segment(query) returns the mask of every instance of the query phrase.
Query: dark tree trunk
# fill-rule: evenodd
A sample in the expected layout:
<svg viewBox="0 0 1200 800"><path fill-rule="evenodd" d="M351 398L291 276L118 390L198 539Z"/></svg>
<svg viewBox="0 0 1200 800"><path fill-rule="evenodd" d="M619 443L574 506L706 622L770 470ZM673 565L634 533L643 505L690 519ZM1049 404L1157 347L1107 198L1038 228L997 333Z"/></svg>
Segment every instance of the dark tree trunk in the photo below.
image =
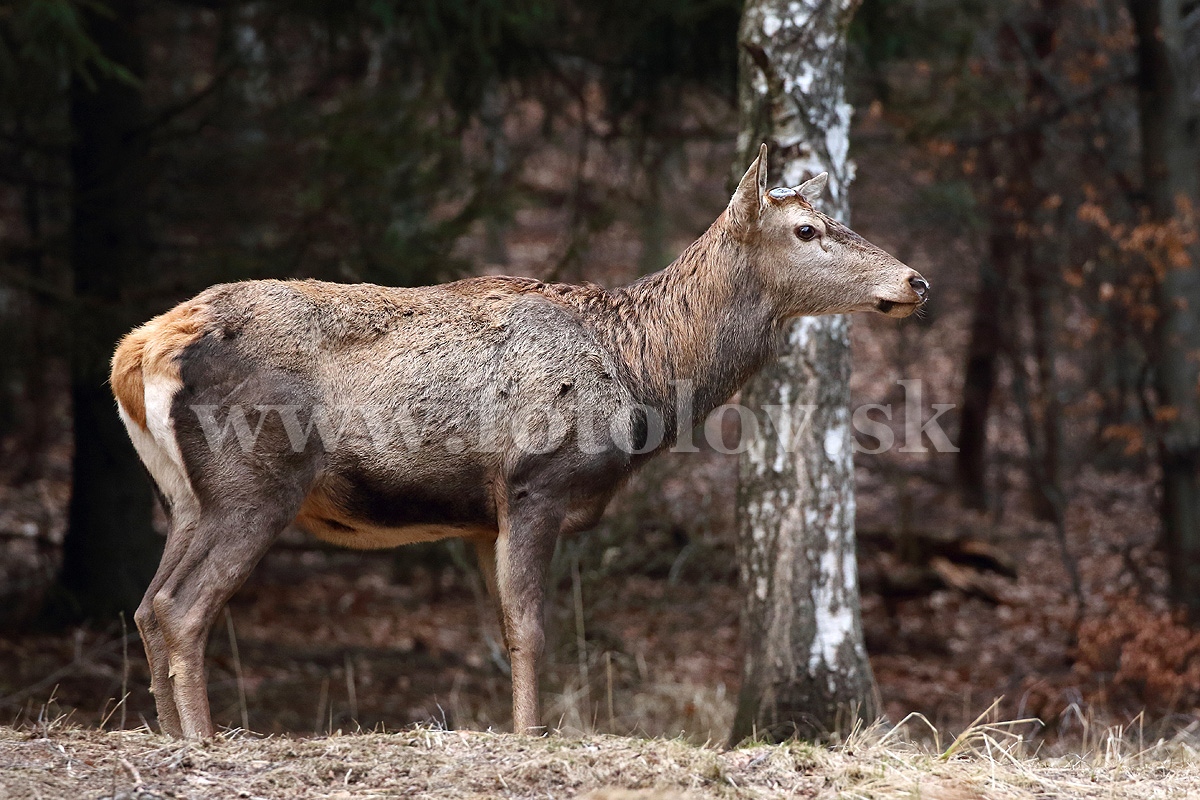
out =
<svg viewBox="0 0 1200 800"><path fill-rule="evenodd" d="M1003 349L1003 330L1001 326L1008 293L1007 285L1008 259L1000 252L1009 246L1010 237L993 222L993 230L989 236L989 257L979 264L980 281L973 309L964 381L956 462L956 477L966 506L982 510L988 508L987 469L987 430L992 398L996 385L999 359Z"/></svg>
<svg viewBox="0 0 1200 800"><path fill-rule="evenodd" d="M767 421L742 458L738 507L739 562L745 603L743 632L746 659L732 741L752 735L777 740L793 736L816 738L847 731L857 718L872 720L877 713L873 676L863 642L854 536L853 442L849 426L849 320L842 315L800 319L791 331L780 358L745 388L742 401L751 408L777 404L784 434L776 436ZM740 92L743 120L741 163L748 163L760 142L766 141L788 187L821 170L830 172L830 196L822 205L834 218L848 218L847 191L852 172L847 156L850 112L843 93L845 33L856 3L852 0L752 0L746 5L741 30Z"/></svg>
<svg viewBox="0 0 1200 800"><path fill-rule="evenodd" d="M1200 613L1200 399L1197 394L1200 368L1194 353L1200 352L1200 245L1196 239L1200 209L1200 113L1193 93L1196 77L1186 62L1181 0L1129 0L1138 40L1138 85L1145 185L1149 216L1181 239L1187 258L1175 262L1158 253L1154 266L1160 277L1156 380L1162 426L1158 449L1163 481L1162 517L1172 596L1196 614Z"/></svg>
<svg viewBox="0 0 1200 800"><path fill-rule="evenodd" d="M144 312L127 307L125 292L143 285L148 275L149 252L147 191L148 163L144 100L140 86L110 75L93 75L90 80L77 75L70 86L70 109L74 140L71 153L73 189L70 249L76 308L72 321L72 391L75 448L72 492L60 580L63 604L58 613L71 617L101 620L134 610L155 568L162 544L152 527L152 494L148 479L121 424L107 383L109 359L117 341ZM140 78L145 58L136 26L138 0L107 2L111 15L85 10L87 29L102 53Z"/></svg>
<svg viewBox="0 0 1200 800"><path fill-rule="evenodd" d="M1024 267L1023 284L1030 317L1036 381L1030 408L1037 407L1036 418L1027 430L1031 461L1029 473L1035 485L1034 506L1039 516L1053 523L1065 543L1066 494L1063 488L1061 467L1062 433L1062 414L1055 363L1056 310L1060 293L1059 268L1047 244L1024 236L1022 263ZM1026 104L1034 109L1050 106L1061 91L1041 65L1052 57L1061 20L1061 0L1044 0L1033 7L1033 18L1018 28L1019 45L1025 55L1029 70ZM1013 179L1017 187L1018 203L1027 226L1040 227L1039 215L1047 194L1038 183L1038 175L1046 154L1044 131L1034 127L1018 138ZM1078 587L1075 571L1071 570L1073 582ZM1014 362L1013 370L1021 366Z"/></svg>
<svg viewBox="0 0 1200 800"><path fill-rule="evenodd" d="M989 203L991 213L987 260L980 267L980 285L974 308L965 375L956 473L966 506L987 509L987 424L1001 354L1009 354L1015 381L1026 387L1025 368L1012 316L1019 306L1015 285L1021 285L1030 315L1037 375L1026 397L1037 407L1023 407L1027 417L1026 434L1030 449L1029 470L1034 505L1041 518L1058 520L1063 505L1052 498L1061 497L1061 410L1058 403L1054 356L1054 311L1059 293L1056 265L1048 262L1030 237L1017 235L1020 228L1040 228L1038 214L1046 194L1037 182L1045 152L1043 129L1036 126L995 142L984 152L988 185L996 187ZM1062 101L1052 80L1041 65L1052 55L1061 18L1060 0L1044 0L1033 5L1025 22L1011 24L1005 40L1014 51L1012 57L1024 56L1028 72L1023 105L1028 110L1042 109Z"/></svg>

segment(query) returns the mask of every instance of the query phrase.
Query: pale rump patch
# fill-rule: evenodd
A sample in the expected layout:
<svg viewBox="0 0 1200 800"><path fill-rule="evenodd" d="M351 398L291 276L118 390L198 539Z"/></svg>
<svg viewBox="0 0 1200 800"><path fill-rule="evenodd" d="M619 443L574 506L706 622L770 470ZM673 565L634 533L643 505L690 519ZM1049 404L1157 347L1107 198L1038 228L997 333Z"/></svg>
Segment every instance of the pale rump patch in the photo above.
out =
<svg viewBox="0 0 1200 800"><path fill-rule="evenodd" d="M178 379L157 378L147 383L145 391L145 426L137 424L130 416L124 404L119 404L118 411L137 452L158 487L168 501L176 525L193 517L199 512L199 503L188 478L185 465L175 436L173 421L170 416L171 400L181 386Z"/></svg>
<svg viewBox="0 0 1200 800"><path fill-rule="evenodd" d="M174 396L182 387L176 356L200 336L207 319L205 304L189 301L154 319L125 336L115 352L112 364L111 385L118 404L119 414L140 457L168 502L176 524L195 517L199 511L198 500L188 478L183 458L177 442L171 411Z"/></svg>
<svg viewBox="0 0 1200 800"><path fill-rule="evenodd" d="M208 320L207 304L193 300L179 305L127 334L120 342L113 356L110 382L114 395L130 421L143 428L147 425L146 383L155 378L172 379L179 383L179 369L175 358L182 350L198 338Z"/></svg>

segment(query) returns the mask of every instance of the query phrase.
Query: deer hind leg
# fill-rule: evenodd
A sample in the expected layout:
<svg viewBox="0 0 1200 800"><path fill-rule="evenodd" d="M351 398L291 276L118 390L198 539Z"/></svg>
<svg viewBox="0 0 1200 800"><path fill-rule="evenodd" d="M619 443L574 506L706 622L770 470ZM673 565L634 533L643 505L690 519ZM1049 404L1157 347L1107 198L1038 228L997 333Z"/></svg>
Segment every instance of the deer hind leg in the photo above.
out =
<svg viewBox="0 0 1200 800"><path fill-rule="evenodd" d="M169 678L169 650L153 606L153 598L185 555L190 537L189 529L197 514L198 506L175 437L170 411L171 400L178 387L177 380L157 378L147 381L144 396L145 428L132 420L122 403L119 412L139 455L153 479L156 491L169 520L166 545L154 577L134 615L151 670L151 691L154 696L160 725L164 733L177 736L183 733Z"/></svg>
<svg viewBox="0 0 1200 800"><path fill-rule="evenodd" d="M173 522L167 537L166 547L155 575L134 616L145 649L151 672L151 692L154 697L160 727L164 733L174 736L182 736L183 732L170 678L170 652L153 606L153 599L186 553L188 541L187 525Z"/></svg>
<svg viewBox="0 0 1200 800"><path fill-rule="evenodd" d="M538 688L538 672L545 646L544 611L546 575L563 518L551 504L538 503L527 496L523 500L509 502L507 513L501 513L500 535L496 543L496 580L504 629L512 670L514 731L518 733L541 733Z"/></svg>
<svg viewBox="0 0 1200 800"><path fill-rule="evenodd" d="M207 738L214 734L207 693L204 654L209 633L223 606L242 584L278 535L294 516L299 506L299 500L283 509L268 501L259 506L219 507L202 511L200 518L189 528L185 552L152 596L151 606L167 652L166 680L178 715L180 732L186 738Z"/></svg>

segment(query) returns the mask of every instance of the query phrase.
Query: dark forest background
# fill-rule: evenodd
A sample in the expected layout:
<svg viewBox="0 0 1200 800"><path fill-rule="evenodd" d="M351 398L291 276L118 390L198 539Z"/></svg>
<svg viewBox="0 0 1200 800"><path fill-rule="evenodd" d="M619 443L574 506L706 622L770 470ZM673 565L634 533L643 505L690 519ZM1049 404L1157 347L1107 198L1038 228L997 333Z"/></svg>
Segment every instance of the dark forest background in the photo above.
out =
<svg viewBox="0 0 1200 800"><path fill-rule="evenodd" d="M615 285L664 266L724 208L736 166L737 0L468 0L248 2L233 0L18 0L0 5L0 608L0 714L31 720L51 708L110 725L152 716L144 665L128 619L155 567L162 540L149 484L119 421L106 382L109 356L122 333L216 281L296 276L408 286L490 272ZM886 711L963 725L1000 695L1004 714L1041 717L1053 733L1079 733L1092 718L1125 719L1143 710L1163 725L1186 726L1200 707L1200 410L1196 380L1200 349L1200 3L1103 0L863 0L852 27L846 91L855 108L853 226L928 276L935 299L920 319L855 319L855 403L902 403L904 379L923 379L924 402L955 405L941 418L959 453L889 451L858 456L860 562L867 641ZM456 544L363 554L333 551L290 533L237 597L211 647L216 722L272 731L437 722L497 726L508 716L505 665L473 565ZM569 727L724 736L740 674L733 513L738 458L708 452L664 457L636 479L594 534L563 542L556 557L550 713ZM891 421L903 443L904 415Z"/></svg>

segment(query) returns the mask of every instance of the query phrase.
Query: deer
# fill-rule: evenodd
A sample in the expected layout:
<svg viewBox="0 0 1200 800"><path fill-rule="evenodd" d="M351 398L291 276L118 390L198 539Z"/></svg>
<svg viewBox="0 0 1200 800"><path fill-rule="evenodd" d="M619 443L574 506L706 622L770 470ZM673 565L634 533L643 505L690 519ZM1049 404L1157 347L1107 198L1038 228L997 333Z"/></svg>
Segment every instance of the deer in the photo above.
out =
<svg viewBox="0 0 1200 800"><path fill-rule="evenodd" d="M594 527L612 496L640 466L730 398L776 352L788 322L798 316L870 311L901 319L925 303L930 285L920 274L814 207L829 178L825 172L796 187L767 189L767 150L764 143L718 219L667 268L619 288L551 283L520 277L475 277L440 285L404 288L294 280L257 280L213 286L124 336L112 360L111 384L121 418L169 519L164 555L134 616L148 659L158 720L163 733L194 739L214 736L203 655L214 620L283 530L293 524L328 542L353 548L381 548L458 537L473 545L488 593L494 599L511 668L513 728L517 733L540 733L538 670L544 647L545 583L557 538ZM690 387L690 409L675 396L681 381ZM421 436L403 423L420 419Z"/></svg>

